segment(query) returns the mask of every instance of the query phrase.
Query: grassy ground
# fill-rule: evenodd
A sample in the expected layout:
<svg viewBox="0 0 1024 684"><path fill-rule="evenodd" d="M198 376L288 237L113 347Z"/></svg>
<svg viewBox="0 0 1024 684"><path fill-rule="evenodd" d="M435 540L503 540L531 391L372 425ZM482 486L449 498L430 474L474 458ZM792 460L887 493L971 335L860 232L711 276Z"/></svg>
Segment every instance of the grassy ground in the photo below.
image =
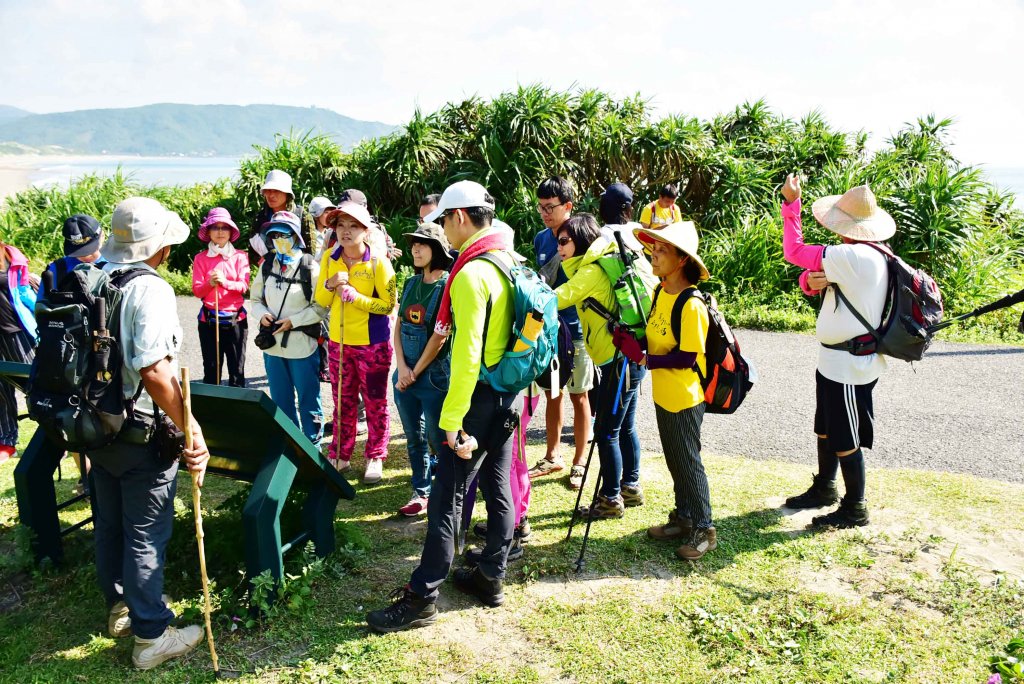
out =
<svg viewBox="0 0 1024 684"><path fill-rule="evenodd" d="M386 593L405 582L418 557L425 522L398 520L392 512L410 495L402 444L396 441L382 481L339 507L336 526L345 548L324 563L304 563L300 553L288 558L292 579L272 618L249 626L236 598L242 564L239 509L246 485L211 477L204 494L208 557L220 608L214 620L221 666L252 682L372 681L533 682L747 681L752 682L983 682L988 658L1024 629L1024 602L1019 581L1024 568L1024 487L946 474L873 470L868 490L875 524L859 531L806 532L807 513L791 515L779 508L782 494L802 489L810 479L806 467L707 455L720 548L697 564L675 560L672 545L647 540L643 529L662 520L671 502L670 480L662 456L650 456L643 465L648 504L629 511L625 519L595 523L584 574L571 571L581 536L563 542L573 496L558 477L537 481L530 515L535 532L524 559L510 569L504 609L485 610L446 586L436 627L390 636L369 635L363 624L364 611L384 605ZM129 667L130 641L107 638L103 602L95 586L89 533L80 531L66 540L67 562L63 568L31 569L17 525L11 461L0 467L0 678L12 682L212 681L208 652L203 648L180 662L143 675ZM168 553L167 590L186 619L197 620L200 595L187 477L179 482L175 536ZM73 487L70 463L57 490L67 496ZM69 524L86 515L81 505L61 516Z"/></svg>

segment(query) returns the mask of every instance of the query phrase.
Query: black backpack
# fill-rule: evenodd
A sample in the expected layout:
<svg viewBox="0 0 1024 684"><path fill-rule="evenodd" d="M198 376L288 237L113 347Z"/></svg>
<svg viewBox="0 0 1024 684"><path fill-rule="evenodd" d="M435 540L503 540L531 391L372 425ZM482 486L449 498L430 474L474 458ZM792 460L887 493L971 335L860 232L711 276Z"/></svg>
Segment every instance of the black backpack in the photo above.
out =
<svg viewBox="0 0 1024 684"><path fill-rule="evenodd" d="M31 368L27 394L28 414L57 446L70 451L86 451L104 446L113 441L131 412L142 388L128 401L123 395L123 356L120 341L120 317L124 286L137 277L157 274L149 269L130 267L110 274L89 264L79 264L56 285L51 271L44 272L40 293L35 310L39 341Z"/></svg>
<svg viewBox="0 0 1024 684"><path fill-rule="evenodd" d="M707 413L730 414L736 411L753 385L750 364L742 355L739 344L724 316L718 309L714 297L707 297L695 288L688 288L676 299L670 315L671 329L677 341L681 339L683 306L691 298L697 298L706 305L709 316L709 326L705 343L706 375L702 374L696 361L692 369L696 372L705 395L705 409ZM653 293L652 311L662 289L660 284Z"/></svg>
<svg viewBox="0 0 1024 684"><path fill-rule="evenodd" d="M885 303L879 327L875 328L851 304L838 285L832 285L836 295L868 332L864 334L837 344L822 344L827 348L846 351L856 356L864 356L876 353L910 362L920 360L932 342L936 330L932 328L942 320L943 312L942 297L936 282L922 270L913 268L882 245L875 243L862 243L876 250L885 257L888 269L888 283Z"/></svg>
<svg viewBox="0 0 1024 684"><path fill-rule="evenodd" d="M552 376L551 372L557 363L558 371L558 389L564 388L571 378L575 363L575 348L571 332L563 317L559 315L559 327L557 345L558 343L556 358L552 360L551 364L546 372L542 373L536 380L536 384L546 390L552 390L551 383Z"/></svg>

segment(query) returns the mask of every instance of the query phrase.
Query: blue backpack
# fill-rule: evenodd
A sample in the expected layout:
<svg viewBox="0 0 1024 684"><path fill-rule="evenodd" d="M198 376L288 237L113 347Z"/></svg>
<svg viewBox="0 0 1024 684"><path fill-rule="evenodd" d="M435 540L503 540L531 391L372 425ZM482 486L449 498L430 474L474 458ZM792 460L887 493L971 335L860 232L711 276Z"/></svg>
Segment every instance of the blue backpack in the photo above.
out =
<svg viewBox="0 0 1024 684"><path fill-rule="evenodd" d="M508 347L496 365L489 367L482 363L480 378L499 392L517 393L526 388L549 369L558 349L559 318L558 314L557 297L552 289L531 269L520 264L509 267L502 259L492 252L486 252L475 258L484 260L496 266L512 285L515 321ZM490 316L490 302L488 302L484 326L484 341Z"/></svg>

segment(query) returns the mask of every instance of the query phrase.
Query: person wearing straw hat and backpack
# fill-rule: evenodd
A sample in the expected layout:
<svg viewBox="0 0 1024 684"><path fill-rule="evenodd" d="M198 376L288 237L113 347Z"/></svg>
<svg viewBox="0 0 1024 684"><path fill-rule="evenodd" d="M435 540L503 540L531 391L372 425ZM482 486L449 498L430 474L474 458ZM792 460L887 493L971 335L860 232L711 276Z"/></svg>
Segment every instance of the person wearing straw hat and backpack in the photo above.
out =
<svg viewBox="0 0 1024 684"><path fill-rule="evenodd" d="M92 497L97 578L108 604L108 633L114 637L136 637L131 661L140 669L150 669L170 659L185 655L203 640L203 628L197 624L179 628L169 625L175 617L162 593L166 552L173 525L178 459L168 461L156 455L151 435L157 407L179 428L191 421L194 448L185 448L182 460L201 485L210 454L196 418L184 415L182 395L175 368L182 332L176 316L167 314L176 310L174 291L155 270L168 260L172 246L183 242L190 232L179 216L151 198L133 197L119 203L112 214L112 235L102 249L106 271L122 290L119 340L122 350L122 392L126 402L134 401L134 413L110 445L90 451L94 488Z"/></svg>
<svg viewBox="0 0 1024 684"><path fill-rule="evenodd" d="M245 347L248 325L244 302L251 275L248 257L244 251L236 250L232 243L240 238L240 232L227 209L216 207L209 211L198 232L199 241L208 243L208 249L196 255L193 261L192 290L202 303L198 317L198 334L203 357L204 373L203 382L207 384L219 384L221 379L221 366L226 360L229 387L245 387Z"/></svg>
<svg viewBox="0 0 1024 684"><path fill-rule="evenodd" d="M699 378L707 374L705 347L709 326L709 311L697 284L709 278L708 270L697 253L698 239L695 225L688 221L653 229L636 228L633 233L650 254L653 273L661 279L647 323L645 339L638 340L623 328L616 328L612 342L627 357L650 370L658 428L668 467L673 480L674 504L666 523L648 528L648 536L657 540L681 540L683 544L675 552L683 560L696 560L717 547L717 533L713 525L708 479L700 455L700 437L705 408L705 394Z"/></svg>
<svg viewBox="0 0 1024 684"><path fill-rule="evenodd" d="M816 327L819 344L816 378L816 408L814 422L817 446L818 470L808 491L786 499L785 506L796 510L832 506L838 499L835 477L841 469L846 492L835 511L812 518L812 525L845 528L868 525L869 519L865 498L865 465L862 449L872 447L874 417L872 392L887 363L884 356L874 353L858 355L829 345L840 345L867 332L861 317L875 329L880 325L887 296L889 273L887 258L888 248L880 244L895 234L896 226L891 216L880 208L868 185L851 188L846 193L817 199L812 206L812 215L821 225L840 236L842 245L805 245L801 225L801 185L799 177L790 173L782 188L783 250L786 261L805 269L798 282L808 296L823 296Z"/></svg>

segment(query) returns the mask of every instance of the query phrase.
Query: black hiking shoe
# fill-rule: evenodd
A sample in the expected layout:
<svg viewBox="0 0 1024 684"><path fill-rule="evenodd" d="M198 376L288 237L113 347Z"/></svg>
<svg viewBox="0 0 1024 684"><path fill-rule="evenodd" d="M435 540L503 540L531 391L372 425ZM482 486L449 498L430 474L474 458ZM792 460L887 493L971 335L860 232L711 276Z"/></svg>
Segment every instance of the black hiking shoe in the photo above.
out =
<svg viewBox="0 0 1024 684"><path fill-rule="evenodd" d="M516 538L514 538L507 557L507 562L510 563L521 559L524 554L524 549L520 540ZM464 555L464 559L467 566L478 566L482 553L482 549L473 548L467 550Z"/></svg>
<svg viewBox="0 0 1024 684"><path fill-rule="evenodd" d="M827 480L819 475L815 475L811 487L802 494L787 498L784 503L785 507L794 510L819 508L835 504L839 498L834 480Z"/></svg>
<svg viewBox="0 0 1024 684"><path fill-rule="evenodd" d="M366 619L368 626L374 631L380 633L387 633L424 627L434 623L437 617L437 610L434 602L420 597L410 590L408 585L397 589L390 594L388 598L394 601L390 607L368 613Z"/></svg>
<svg viewBox="0 0 1024 684"><path fill-rule="evenodd" d="M453 575L453 581L457 589L476 598L488 607L497 607L503 605L504 597L501 580L493 580L488 578L476 567L470 568L458 568Z"/></svg>
<svg viewBox="0 0 1024 684"><path fill-rule="evenodd" d="M532 533L531 527L527 517L524 516L521 520L519 525L514 528L514 540L524 543L528 541ZM473 530L474 535L480 539L486 540L487 532L487 524L485 520L474 525Z"/></svg>
<svg viewBox="0 0 1024 684"><path fill-rule="evenodd" d="M849 503L844 499L836 510L826 514L812 518L811 525L815 527L831 527L842 529L869 525L869 517L865 501Z"/></svg>

